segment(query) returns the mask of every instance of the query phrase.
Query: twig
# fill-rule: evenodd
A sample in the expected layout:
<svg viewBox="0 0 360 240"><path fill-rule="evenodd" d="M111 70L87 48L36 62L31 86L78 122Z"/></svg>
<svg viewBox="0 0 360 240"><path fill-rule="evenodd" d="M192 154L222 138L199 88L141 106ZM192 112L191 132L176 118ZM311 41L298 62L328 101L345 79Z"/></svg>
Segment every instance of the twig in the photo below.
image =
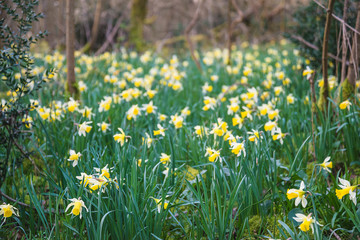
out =
<svg viewBox="0 0 360 240"><path fill-rule="evenodd" d="M329 229L334 236L337 240L341 240L340 236L338 235L337 234L335 231L330 228Z"/></svg>
<svg viewBox="0 0 360 240"><path fill-rule="evenodd" d="M342 62L344 62L346 61L347 53L347 47L346 43L347 35L346 28L345 24L342 24L342 35L343 33L342 40ZM347 20L347 16L348 0L345 0L344 2L343 19L345 23ZM346 65L344 64L342 64L341 69L341 81L342 83L345 79L346 73Z"/></svg>
<svg viewBox="0 0 360 240"><path fill-rule="evenodd" d="M21 206L35 209L36 211L36 208L27 204L24 203L12 198L4 193L0 190L0 195L7 199L20 205Z"/></svg>
<svg viewBox="0 0 360 240"><path fill-rule="evenodd" d="M357 34L360 35L360 32L358 31L354 28L349 25L345 22L344 21L344 20L332 13L332 15L331 13L332 17L342 23L347 27ZM313 0L314 2L322 8L326 10L328 9L316 0Z"/></svg>
<svg viewBox="0 0 360 240"><path fill-rule="evenodd" d="M327 12L326 17L326 21L325 26L323 39L322 58L322 68L323 72L324 86L323 85L324 90L323 93L324 106L325 111L327 107L329 93L328 78L328 42L330 30L331 22L331 15L333 11L335 0L329 0Z"/></svg>
<svg viewBox="0 0 360 240"><path fill-rule="evenodd" d="M106 50L110 43L114 38L117 32L120 27L122 19L123 18L119 18L110 33L109 36L107 36L106 40L102 46L96 51L95 55L99 55L100 54Z"/></svg>
<svg viewBox="0 0 360 240"><path fill-rule="evenodd" d="M319 48L315 45L307 41L301 37L296 35L291 35L291 39L292 38L299 41L300 42L308 47L309 47L317 51L319 51ZM341 60L340 58L336 56L331 53L328 53L328 56L333 59L339 62L342 62L342 58ZM349 63L350 62L346 61L345 65L349 65Z"/></svg>
<svg viewBox="0 0 360 240"><path fill-rule="evenodd" d="M316 158L315 141L315 129L314 116L316 113L316 96L314 84L315 75L315 71L314 71L309 79L311 90L311 119L312 135L313 153L313 158L314 162L316 162Z"/></svg>
<svg viewBox="0 0 360 240"><path fill-rule="evenodd" d="M37 209L33 206L27 204L19 201L7 195L0 190L0 195L12 202L16 203L21 206L33 209L37 211ZM51 212L47 209L44 209L44 213L48 214ZM54 211L52 208L51 213L56 213L55 210ZM59 213L64 213L64 211L59 211Z"/></svg>
<svg viewBox="0 0 360 240"><path fill-rule="evenodd" d="M186 39L190 49L192 59L195 61L196 65L200 72L202 72L202 69L199 61L195 55L194 52L194 47L192 43L189 35L191 30L192 30L199 18L199 15L203 0L199 0L199 3L192 20L191 21L185 30L185 33Z"/></svg>
<svg viewBox="0 0 360 240"><path fill-rule="evenodd" d="M19 150L26 158L30 160L34 167L35 171L39 173L40 171L37 166L34 160L32 160L32 158L26 154L26 153L16 141L15 139L12 139L12 141Z"/></svg>

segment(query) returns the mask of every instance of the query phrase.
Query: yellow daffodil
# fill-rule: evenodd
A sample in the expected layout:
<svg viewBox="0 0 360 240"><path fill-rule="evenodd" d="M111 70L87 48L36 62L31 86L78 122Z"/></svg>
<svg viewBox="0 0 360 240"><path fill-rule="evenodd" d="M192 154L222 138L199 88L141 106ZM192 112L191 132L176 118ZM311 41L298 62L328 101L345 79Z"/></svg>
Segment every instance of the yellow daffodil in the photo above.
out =
<svg viewBox="0 0 360 240"><path fill-rule="evenodd" d="M91 175L87 175L86 173L82 172L80 176L76 176L77 179L82 181L80 181L80 184L84 184L85 188L90 182L90 180L94 177Z"/></svg>
<svg viewBox="0 0 360 240"><path fill-rule="evenodd" d="M170 163L171 159L170 155L164 154L166 153L161 153L160 160L161 163L165 165L169 163Z"/></svg>
<svg viewBox="0 0 360 240"><path fill-rule="evenodd" d="M89 124L93 123L90 120L89 122L85 122L79 125L79 129L78 130L79 136L85 136L87 135L85 134L90 132L92 128Z"/></svg>
<svg viewBox="0 0 360 240"><path fill-rule="evenodd" d="M342 109L343 110L347 108L349 109L349 107L353 104L348 100L343 101L342 104L341 102L339 106L341 110Z"/></svg>
<svg viewBox="0 0 360 240"><path fill-rule="evenodd" d="M85 208L88 212L88 210L84 203L81 199L80 196L78 199L74 198L73 199L69 199L71 202L67 207L65 211L66 213L70 207L74 207L73 208L70 214L74 214L72 215L76 216L80 215L80 220L82 217L82 208Z"/></svg>
<svg viewBox="0 0 360 240"><path fill-rule="evenodd" d="M208 128L201 126L196 126L194 127L195 133L196 135L201 138L206 135L208 134Z"/></svg>
<svg viewBox="0 0 360 240"><path fill-rule="evenodd" d="M142 110L145 111L145 115L152 114L150 113L155 113L157 108L157 107L153 105L153 101L149 101L151 102L147 104L143 104L142 106Z"/></svg>
<svg viewBox="0 0 360 240"><path fill-rule="evenodd" d="M214 162L218 160L219 158L221 163L220 150L215 150L208 147L209 148L206 148L205 158L206 157L208 156L208 160L211 162Z"/></svg>
<svg viewBox="0 0 360 240"><path fill-rule="evenodd" d="M74 150L70 150L69 153L70 155L68 161L72 161L73 162L72 166L73 165L74 168L78 163L78 160L79 162L80 158L82 155L79 151L77 154Z"/></svg>
<svg viewBox="0 0 360 240"><path fill-rule="evenodd" d="M171 118L170 124L171 122L175 127L177 129L182 128L183 124L183 120L184 120L182 116L178 116L176 113L176 115L172 115Z"/></svg>
<svg viewBox="0 0 360 240"><path fill-rule="evenodd" d="M169 202L167 201L163 201L162 199L158 199L153 197L151 197L156 203L159 214L161 212L162 208L165 210L168 208Z"/></svg>
<svg viewBox="0 0 360 240"><path fill-rule="evenodd" d="M154 130L153 132L154 136L160 135L164 137L165 137L165 129L159 124L157 124L157 126L158 130Z"/></svg>
<svg viewBox="0 0 360 240"><path fill-rule="evenodd" d="M329 156L325 158L324 162L319 165L320 166L325 170L330 173L331 173L331 170L330 170L333 166L333 164L330 160L331 157Z"/></svg>
<svg viewBox="0 0 360 240"><path fill-rule="evenodd" d="M306 232L310 230L311 227L313 233L314 230L314 224L317 224L321 226L316 220L311 217L312 214L311 213L307 216L306 216L303 214L297 213L293 219L299 223L301 223L299 227L301 231Z"/></svg>
<svg viewBox="0 0 360 240"><path fill-rule="evenodd" d="M248 138L250 140L248 141L255 142L255 144L257 144L259 139L262 139L262 137L259 132L259 131L252 129L252 131L246 133L250 135Z"/></svg>
<svg viewBox="0 0 360 240"><path fill-rule="evenodd" d="M245 158L246 154L245 147L245 141L239 142L241 143L234 141L236 142L231 142L231 148L229 149L233 150L231 152L235 154L238 157L242 155L240 154L243 154Z"/></svg>
<svg viewBox="0 0 360 240"><path fill-rule="evenodd" d="M101 123L97 123L98 128L99 126L99 131L102 131L104 133L109 129L110 125L110 124L103 122Z"/></svg>
<svg viewBox="0 0 360 240"><path fill-rule="evenodd" d="M305 208L307 204L306 195L304 190L305 186L304 182L302 181L299 189L288 189L287 192L287 198L290 200L296 198L295 201L295 206L298 206L301 201L303 207Z"/></svg>
<svg viewBox="0 0 360 240"><path fill-rule="evenodd" d="M309 79L314 71L309 68L311 67L307 66L305 70L303 72L303 76L304 76L308 77L306 78Z"/></svg>
<svg viewBox="0 0 360 240"><path fill-rule="evenodd" d="M19 216L19 214L18 209L13 206L9 204L3 203L4 204L0 205L0 216L3 216L5 219L11 217L12 215Z"/></svg>
<svg viewBox="0 0 360 240"><path fill-rule="evenodd" d="M112 97L107 96L106 95L102 101L101 99L101 102L99 104L99 112L105 112L109 110L111 106L112 101Z"/></svg>
<svg viewBox="0 0 360 240"><path fill-rule="evenodd" d="M339 186L342 189L336 189L336 196L341 200L345 195L349 194L350 201L351 199L356 206L357 201L356 196L356 188L358 187L357 185L351 186L349 181L345 180L346 179L339 178L340 183Z"/></svg>
<svg viewBox="0 0 360 240"><path fill-rule="evenodd" d="M113 137L115 141L121 144L122 147L126 141L127 143L129 136L126 136L122 128L118 128L118 131L119 129L120 133L114 135Z"/></svg>
<svg viewBox="0 0 360 240"><path fill-rule="evenodd" d="M72 98L71 97L69 102L67 102L67 107L69 112L74 112L77 108L79 105L79 103Z"/></svg>
<svg viewBox="0 0 360 240"><path fill-rule="evenodd" d="M127 119L130 120L134 119L135 121L136 119L140 114L140 109L137 104L135 105L134 105L127 111L126 116L127 114Z"/></svg>
<svg viewBox="0 0 360 240"><path fill-rule="evenodd" d="M145 139L143 136L142 140L143 144L146 144L148 149L149 148L150 148L153 141L153 140L148 133L145 133L146 137Z"/></svg>

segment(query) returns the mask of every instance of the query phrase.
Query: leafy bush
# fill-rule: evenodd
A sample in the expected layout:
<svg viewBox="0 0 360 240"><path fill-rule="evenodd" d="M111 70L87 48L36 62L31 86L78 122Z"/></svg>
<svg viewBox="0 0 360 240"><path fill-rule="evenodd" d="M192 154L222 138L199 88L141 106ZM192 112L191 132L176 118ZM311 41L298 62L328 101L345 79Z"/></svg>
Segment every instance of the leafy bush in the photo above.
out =
<svg viewBox="0 0 360 240"><path fill-rule="evenodd" d="M8 99L1 102L0 110L0 186L4 182L9 166L9 161L12 155L16 157L12 166L18 166L21 162L18 157L20 156L28 158L29 154L21 145L28 133L24 132L24 128L29 128L32 123L32 118L27 114L34 108L34 104L29 102L29 96L40 87L43 81L42 77L33 72L34 60L29 54L30 45L40 39L44 37L46 33L41 32L35 36L29 36L32 25L34 21L38 21L42 15L34 12L34 8L38 4L38 0L28 0L24 1L18 0L14 0L11 4L6 1L0 1L0 8L4 17L0 20L0 36L2 49L0 55L0 76L2 80L0 83L2 89L8 89L7 95Z"/></svg>

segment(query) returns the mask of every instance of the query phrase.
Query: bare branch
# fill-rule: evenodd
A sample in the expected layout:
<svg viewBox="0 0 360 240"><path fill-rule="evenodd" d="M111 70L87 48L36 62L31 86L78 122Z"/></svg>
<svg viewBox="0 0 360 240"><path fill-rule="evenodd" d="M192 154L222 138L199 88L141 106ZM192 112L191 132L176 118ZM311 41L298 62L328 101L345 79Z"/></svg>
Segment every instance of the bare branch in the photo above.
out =
<svg viewBox="0 0 360 240"><path fill-rule="evenodd" d="M191 40L189 35L191 30L192 30L199 18L199 15L203 0L199 0L199 2L193 18L187 27L186 26L185 33L186 39L190 49L191 55L191 56L200 72L202 72L202 69L199 60L195 55L194 52L194 47Z"/></svg>
<svg viewBox="0 0 360 240"><path fill-rule="evenodd" d="M360 35L360 32L346 23L345 21L344 23L344 20L332 13L332 17L334 18L345 25L347 27L357 34ZM326 10L328 9L316 0L313 0L314 2L322 8Z"/></svg>

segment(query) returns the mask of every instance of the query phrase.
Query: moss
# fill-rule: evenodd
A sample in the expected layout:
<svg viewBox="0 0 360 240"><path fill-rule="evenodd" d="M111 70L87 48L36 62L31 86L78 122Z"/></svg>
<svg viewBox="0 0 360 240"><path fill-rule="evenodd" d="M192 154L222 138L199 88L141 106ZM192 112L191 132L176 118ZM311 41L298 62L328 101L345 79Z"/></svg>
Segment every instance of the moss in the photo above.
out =
<svg viewBox="0 0 360 240"><path fill-rule="evenodd" d="M135 47L137 51L142 51L144 48L143 32L143 28L145 20L145 18L147 14L147 0L133 0L132 4L131 13L131 20L129 34L130 41Z"/></svg>
<svg viewBox="0 0 360 240"><path fill-rule="evenodd" d="M339 88L338 102L340 103L345 100L349 99L354 93L355 91L355 87L352 85L350 83L347 77L341 84Z"/></svg>
<svg viewBox="0 0 360 240"><path fill-rule="evenodd" d="M321 112L325 112L324 111L326 108L325 103L326 105L326 100L324 96L325 90L325 88L323 87L321 87L320 90L319 98L317 103L318 107Z"/></svg>
<svg viewBox="0 0 360 240"><path fill-rule="evenodd" d="M272 217L267 216L266 218L262 219L261 220L261 216L257 215L255 215L249 219L249 221L250 233L255 235L264 234L268 235L268 231L272 233L274 237L275 236L280 236L280 233L277 227L276 227L278 224L278 222L275 223L275 216L270 216ZM274 227L274 223L276 224ZM275 232L273 232L274 230L275 228Z"/></svg>

